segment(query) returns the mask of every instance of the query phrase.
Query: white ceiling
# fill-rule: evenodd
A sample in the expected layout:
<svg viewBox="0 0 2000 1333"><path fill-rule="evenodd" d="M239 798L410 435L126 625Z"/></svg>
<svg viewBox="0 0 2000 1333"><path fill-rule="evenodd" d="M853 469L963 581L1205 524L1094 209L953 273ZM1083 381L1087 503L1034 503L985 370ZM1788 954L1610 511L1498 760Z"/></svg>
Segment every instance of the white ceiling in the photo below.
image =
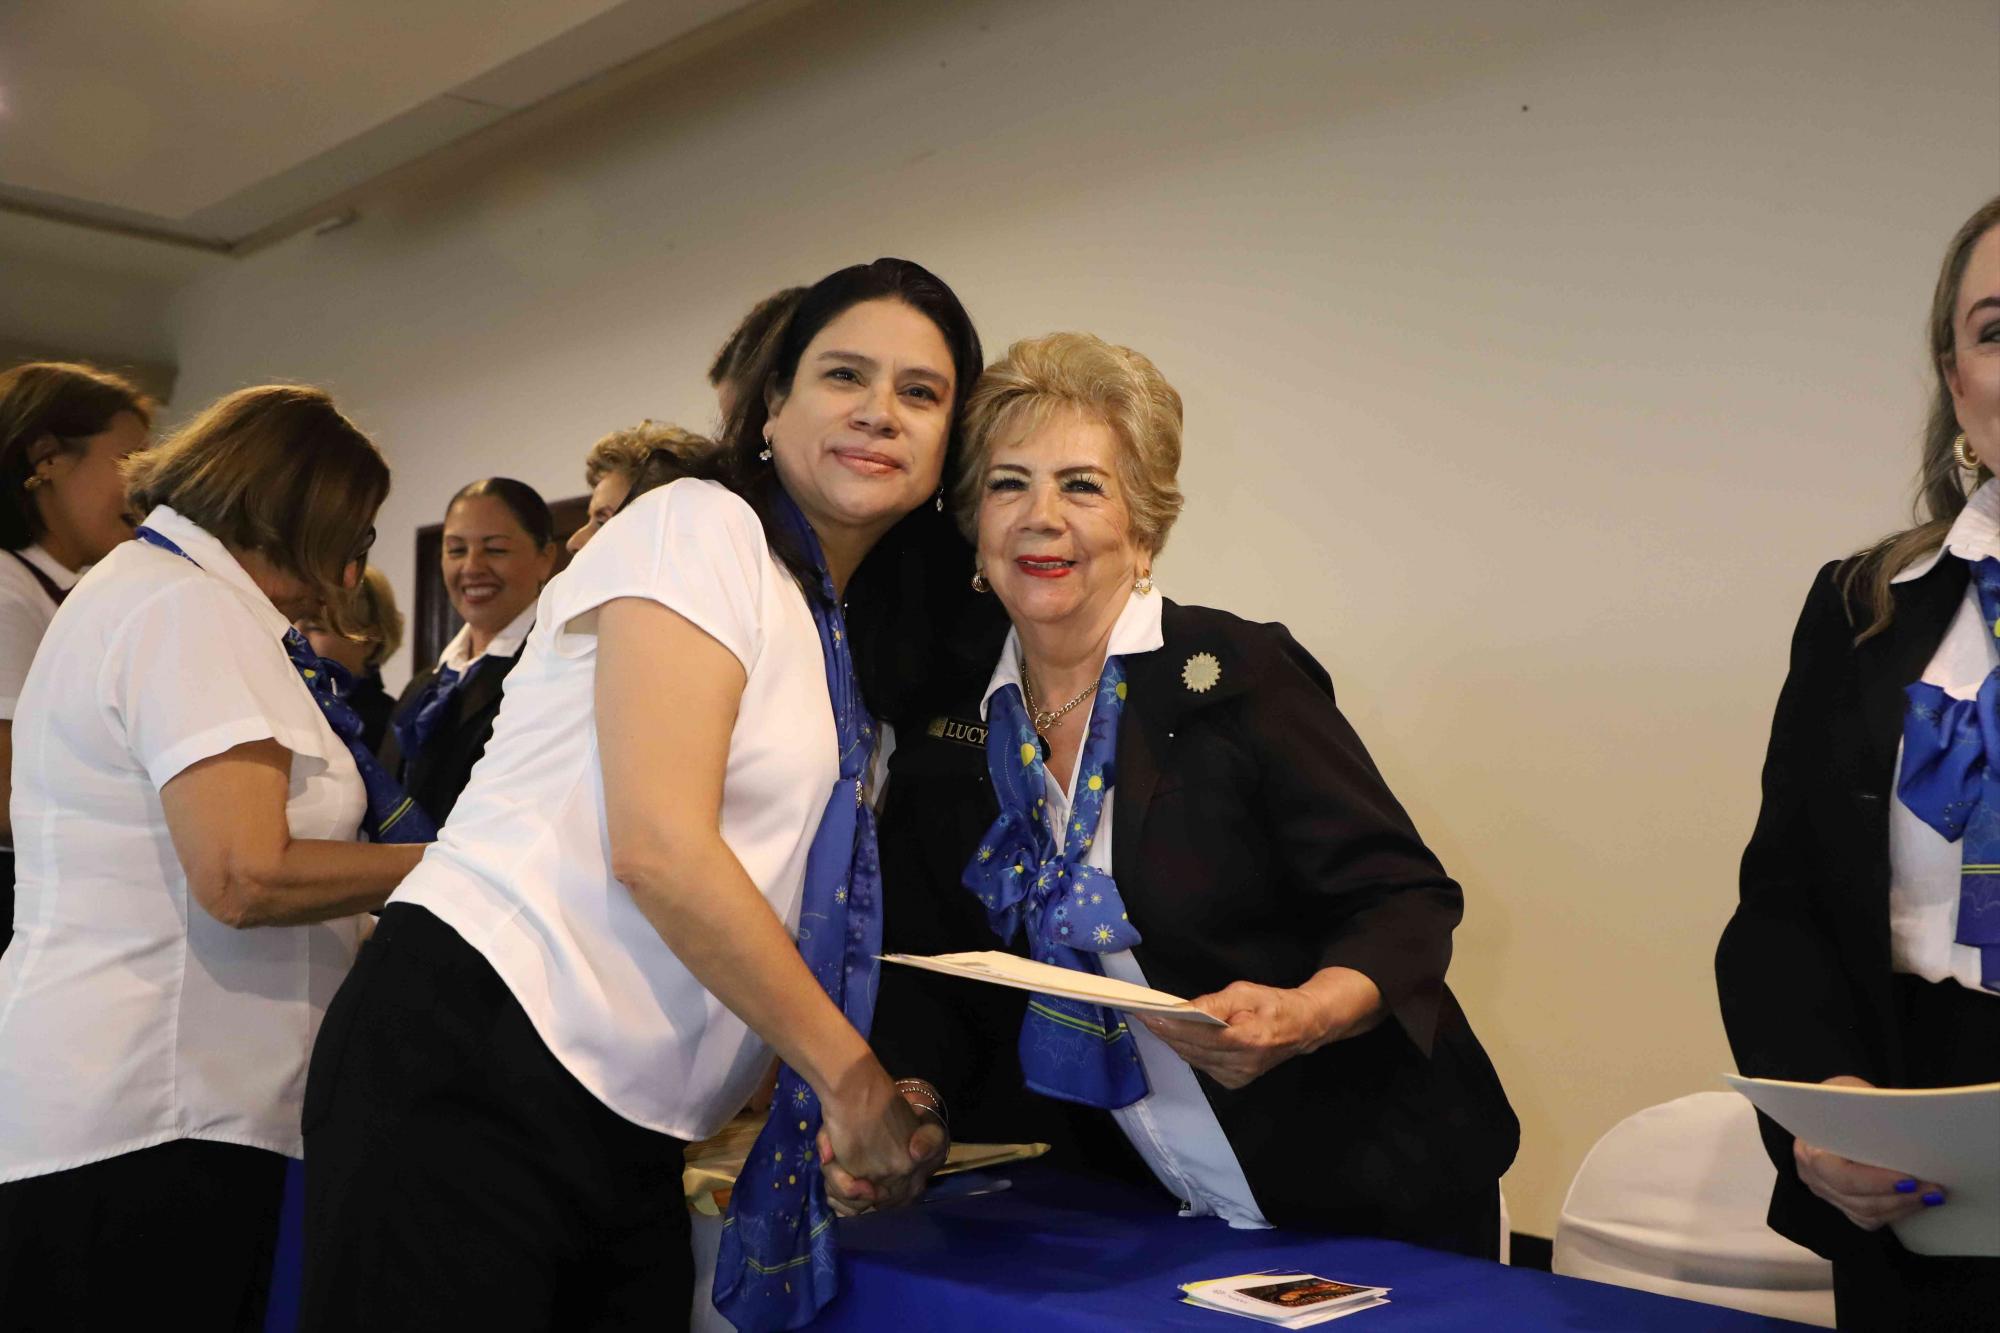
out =
<svg viewBox="0 0 2000 1333"><path fill-rule="evenodd" d="M292 219L382 173L748 5L750 0L121 0L0 3L0 208L227 248Z"/></svg>

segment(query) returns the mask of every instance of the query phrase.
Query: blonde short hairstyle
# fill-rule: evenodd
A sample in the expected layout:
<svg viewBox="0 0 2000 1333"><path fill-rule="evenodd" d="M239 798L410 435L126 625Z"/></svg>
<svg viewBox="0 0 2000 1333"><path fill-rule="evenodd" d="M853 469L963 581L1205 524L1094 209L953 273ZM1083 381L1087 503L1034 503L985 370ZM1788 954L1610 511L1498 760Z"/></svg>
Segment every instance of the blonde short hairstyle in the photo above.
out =
<svg viewBox="0 0 2000 1333"><path fill-rule="evenodd" d="M342 582L346 568L365 546L374 518L390 487L390 471L372 442L339 412L325 392L308 386L273 385L240 390L217 401L159 446L129 457L121 464L132 509L142 515L163 503L222 542L262 554L280 569L302 580L322 606L335 633L350 633Z"/></svg>
<svg viewBox="0 0 2000 1333"><path fill-rule="evenodd" d="M1145 355L1088 334L1068 332L1019 341L981 375L966 405L963 467L953 487L954 511L962 532L976 544L978 508L986 469L994 446L1029 433L1063 410L1076 411L1107 426L1120 443L1117 473L1130 515L1134 541L1151 556L1159 554L1184 502L1177 484L1183 415L1181 397Z"/></svg>
<svg viewBox="0 0 2000 1333"><path fill-rule="evenodd" d="M610 432L593 445L586 459L586 484L594 487L609 474L622 473L629 480L635 479L648 456L656 450L664 450L680 458L691 458L714 447L707 438L674 425L647 420L638 425Z"/></svg>
<svg viewBox="0 0 2000 1333"><path fill-rule="evenodd" d="M376 669L398 650L404 640L405 620L398 606L388 578L380 569L370 566L365 571L358 585L346 597L350 616L350 637L371 646L365 664Z"/></svg>

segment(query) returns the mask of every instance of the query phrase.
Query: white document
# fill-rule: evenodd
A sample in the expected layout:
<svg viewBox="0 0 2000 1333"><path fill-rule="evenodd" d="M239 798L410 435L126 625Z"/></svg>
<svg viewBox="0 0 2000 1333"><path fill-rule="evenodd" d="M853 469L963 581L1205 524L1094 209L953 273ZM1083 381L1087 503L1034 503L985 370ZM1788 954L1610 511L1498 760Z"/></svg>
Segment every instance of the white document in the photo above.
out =
<svg viewBox="0 0 2000 1333"><path fill-rule="evenodd" d="M1125 1011L1156 1014L1187 1021L1216 1026L1227 1026L1224 1022L1197 1009L1179 997L1123 981L1033 961L1001 951L976 951L929 956L898 954L879 955L882 961L903 964L950 975L1022 990L1037 992Z"/></svg>
<svg viewBox="0 0 2000 1333"><path fill-rule="evenodd" d="M2000 1083L1927 1090L1877 1089L1798 1083L1724 1075L1730 1084L1789 1132L1808 1143L1857 1161L1903 1172L1944 1186L1948 1202L1891 1225L1903 1246L1917 1254L2000 1257Z"/></svg>

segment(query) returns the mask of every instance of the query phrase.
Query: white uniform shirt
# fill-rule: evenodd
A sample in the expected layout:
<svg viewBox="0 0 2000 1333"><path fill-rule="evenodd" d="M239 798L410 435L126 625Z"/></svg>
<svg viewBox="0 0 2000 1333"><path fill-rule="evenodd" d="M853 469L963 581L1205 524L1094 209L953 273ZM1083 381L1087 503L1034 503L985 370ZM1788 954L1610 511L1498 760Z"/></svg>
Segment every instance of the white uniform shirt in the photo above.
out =
<svg viewBox="0 0 2000 1333"><path fill-rule="evenodd" d="M1183 1216L1219 1216L1238 1230L1268 1227L1235 1154L1197 1080L1193 1069L1137 1020L1127 1020L1151 1090L1147 1096L1110 1114L1164 1187L1183 1201ZM1108 656L1135 655L1163 648L1162 596L1133 593L1115 624L1108 644ZM1115 786L1102 803L1099 822L1083 864L1117 877L1113 854ZM1021 683L1019 634L1011 630L980 707L983 720L991 697L1006 685ZM1072 795L1045 768L1048 811L1060 852L1068 829ZM1099 956L1106 975L1142 986L1149 985L1132 951L1125 950ZM1079 754L1090 723L1088 712L1074 733Z"/></svg>
<svg viewBox="0 0 2000 1333"><path fill-rule="evenodd" d="M293 753L287 817L293 837L352 840L366 803L357 769L282 649L286 620L217 539L163 507L145 520L200 564L138 541L121 545L85 577L54 619L27 679L14 729L13 810L18 874L16 936L0 964L0 1182L49 1173L186 1137L301 1154L300 1107L308 1055L323 1011L353 961L359 920L238 930L217 922L192 898L165 821L159 789L189 765L249 741L272 738Z"/></svg>
<svg viewBox="0 0 2000 1333"><path fill-rule="evenodd" d="M796 931L807 852L838 774L837 741L817 630L801 589L770 551L758 519L747 504L718 484L688 478L648 493L603 530L545 590L486 751L438 841L391 899L424 907L444 920L493 965L556 1058L605 1105L630 1121L689 1141L718 1130L752 1093L768 1057L768 1047L687 971L611 873L594 700L597 610L615 598L646 598L678 612L735 654L748 675L726 760L720 834L787 929Z"/></svg>
<svg viewBox="0 0 2000 1333"><path fill-rule="evenodd" d="M1907 808L1891 789L1889 833L1891 874L1890 913L1892 969L1936 982L1955 980L1975 994L1995 996L1981 986L1980 951L1955 942L1963 844L1946 840ZM2000 663L2000 647L1984 619L1975 588L1969 582L1960 607L1920 679L1959 699L1973 698L1990 672ZM1930 571L1945 551L1969 562L2000 555L2000 481L1989 480L1975 491L1950 530L1940 551L1900 572L1891 582L1913 580ZM1895 777L1900 780L1903 753L1899 742Z"/></svg>
<svg viewBox="0 0 2000 1333"><path fill-rule="evenodd" d="M475 663L487 657L511 658L517 655L535 623L536 605L532 603L491 640L482 653L474 655L471 650L471 627L464 624L447 644L436 663L440 669L451 668L463 674Z"/></svg>
<svg viewBox="0 0 2000 1333"><path fill-rule="evenodd" d="M38 646L58 608L34 576L21 562L25 560L45 575L56 588L67 590L79 579L36 544L11 554L0 553L0 720L11 720L16 714L20 693Z"/></svg>

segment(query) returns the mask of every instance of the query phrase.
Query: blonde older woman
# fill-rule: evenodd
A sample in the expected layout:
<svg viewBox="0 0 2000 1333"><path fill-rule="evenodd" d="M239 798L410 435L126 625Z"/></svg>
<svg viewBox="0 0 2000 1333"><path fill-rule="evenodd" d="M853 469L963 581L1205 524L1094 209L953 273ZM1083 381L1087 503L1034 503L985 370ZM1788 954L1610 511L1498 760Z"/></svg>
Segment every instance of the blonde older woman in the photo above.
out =
<svg viewBox="0 0 2000 1333"><path fill-rule="evenodd" d="M1017 344L982 376L968 409L968 457L952 498L977 551L976 583L1003 603L1014 627L984 689L895 751L882 827L888 949L927 953L1006 946L1040 960L1186 994L1226 1027L1153 1020L1134 1028L1113 1011L941 981L900 968L885 977L875 1032L885 1062L929 1077L945 1095L960 1133L1034 1134L1091 1148L1097 1166L1122 1137L1141 1179L1157 1180L1190 1215L1217 1215L1236 1226L1292 1225L1391 1236L1484 1256L1497 1252L1497 1179L1513 1157L1519 1130L1495 1075L1443 981L1462 895L1423 844L1336 706L1325 672L1282 628L1164 599L1152 571L1180 506L1181 399L1146 357L1084 334L1059 334Z"/></svg>
<svg viewBox="0 0 2000 1333"><path fill-rule="evenodd" d="M333 672L335 694L362 720L362 742L372 754L381 747L395 704L382 682L381 665L400 648L406 624L386 575L379 568L367 567L356 587L342 599L346 632L336 631L323 610L294 623L306 637L314 653L339 670Z"/></svg>
<svg viewBox="0 0 2000 1333"><path fill-rule="evenodd" d="M625 504L647 463L655 454L664 453L669 459L691 461L714 449L713 441L674 425L647 420L635 426L612 431L594 444L586 458L586 483L591 487L585 523L568 538L567 549L573 553L580 551Z"/></svg>

